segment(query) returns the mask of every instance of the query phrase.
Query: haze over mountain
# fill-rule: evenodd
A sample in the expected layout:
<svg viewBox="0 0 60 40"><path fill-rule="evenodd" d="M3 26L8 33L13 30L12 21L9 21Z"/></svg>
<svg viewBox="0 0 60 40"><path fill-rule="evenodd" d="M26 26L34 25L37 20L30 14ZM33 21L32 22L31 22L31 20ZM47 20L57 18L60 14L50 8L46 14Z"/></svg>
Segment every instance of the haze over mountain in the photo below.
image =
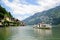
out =
<svg viewBox="0 0 60 40"><path fill-rule="evenodd" d="M38 12L34 14L34 15L29 17L24 20L23 20L26 24L30 25L37 24L43 22L47 23L56 24L54 25L60 24L60 6L58 6L56 7L42 12Z"/></svg>

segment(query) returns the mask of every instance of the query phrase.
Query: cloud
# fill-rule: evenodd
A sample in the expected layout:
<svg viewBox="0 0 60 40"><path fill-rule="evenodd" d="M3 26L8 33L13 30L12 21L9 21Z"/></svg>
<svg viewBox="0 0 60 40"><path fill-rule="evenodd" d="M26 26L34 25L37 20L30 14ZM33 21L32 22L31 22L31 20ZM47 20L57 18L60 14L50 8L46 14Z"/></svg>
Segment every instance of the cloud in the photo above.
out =
<svg viewBox="0 0 60 40"><path fill-rule="evenodd" d="M47 10L56 6L60 4L60 0L55 1L57 0L35 0L35 2L39 5L35 5L34 3L34 6L32 2L32 4L28 3L29 1L27 3L27 0L14 0L11 2L10 2L7 0L3 1L5 0L1 0L5 3L5 5L11 8L12 9L12 13L15 15L17 14L18 15L25 15L25 16L23 16L25 18L20 17L22 16L15 16L17 18L21 20L24 20L22 19L26 18L31 15L32 15L37 12L41 12L42 11ZM30 14L28 15L27 15L24 14ZM34 2L34 1L33 0L33 2Z"/></svg>
<svg viewBox="0 0 60 40"><path fill-rule="evenodd" d="M60 4L60 0L38 0L38 3L41 4L42 7L46 8L50 8L56 6Z"/></svg>

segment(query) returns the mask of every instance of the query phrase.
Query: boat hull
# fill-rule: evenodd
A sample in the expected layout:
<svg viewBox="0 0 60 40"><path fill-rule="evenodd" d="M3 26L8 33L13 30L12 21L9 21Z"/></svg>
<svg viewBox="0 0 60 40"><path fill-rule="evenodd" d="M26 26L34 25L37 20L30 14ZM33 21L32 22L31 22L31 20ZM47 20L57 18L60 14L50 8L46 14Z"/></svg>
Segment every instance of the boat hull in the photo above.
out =
<svg viewBox="0 0 60 40"><path fill-rule="evenodd" d="M41 29L50 29L52 28L46 27L34 27L32 28Z"/></svg>

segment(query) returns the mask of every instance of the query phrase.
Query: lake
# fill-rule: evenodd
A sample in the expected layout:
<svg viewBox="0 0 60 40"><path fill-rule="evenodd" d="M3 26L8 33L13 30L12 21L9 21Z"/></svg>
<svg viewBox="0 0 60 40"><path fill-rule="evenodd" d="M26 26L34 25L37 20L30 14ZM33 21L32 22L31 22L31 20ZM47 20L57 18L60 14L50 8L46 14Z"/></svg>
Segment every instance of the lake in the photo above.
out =
<svg viewBox="0 0 60 40"><path fill-rule="evenodd" d="M0 40L60 40L60 27L52 27L54 28L47 30L49 29L36 29L32 27L34 26L20 26L18 27L10 27L0 28Z"/></svg>

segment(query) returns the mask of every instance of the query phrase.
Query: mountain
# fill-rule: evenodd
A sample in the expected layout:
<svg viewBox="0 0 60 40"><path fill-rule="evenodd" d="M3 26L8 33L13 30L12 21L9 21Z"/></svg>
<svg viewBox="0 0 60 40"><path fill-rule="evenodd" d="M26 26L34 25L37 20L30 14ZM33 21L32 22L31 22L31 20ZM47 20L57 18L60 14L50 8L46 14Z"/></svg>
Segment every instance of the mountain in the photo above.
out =
<svg viewBox="0 0 60 40"><path fill-rule="evenodd" d="M13 17L10 12L6 11L7 10L0 5L0 26L20 26L24 25L24 22L21 21Z"/></svg>
<svg viewBox="0 0 60 40"><path fill-rule="evenodd" d="M24 20L23 20L26 24L30 25L37 24L42 22L54 24L55 25L60 24L60 6L56 6L55 8L52 8L48 10L42 12L38 12L33 15L29 17Z"/></svg>
<svg viewBox="0 0 60 40"><path fill-rule="evenodd" d="M8 12L4 9L6 8L3 8L0 4L0 19L3 19L5 15L6 16L7 16L11 18L13 17L10 12Z"/></svg>

